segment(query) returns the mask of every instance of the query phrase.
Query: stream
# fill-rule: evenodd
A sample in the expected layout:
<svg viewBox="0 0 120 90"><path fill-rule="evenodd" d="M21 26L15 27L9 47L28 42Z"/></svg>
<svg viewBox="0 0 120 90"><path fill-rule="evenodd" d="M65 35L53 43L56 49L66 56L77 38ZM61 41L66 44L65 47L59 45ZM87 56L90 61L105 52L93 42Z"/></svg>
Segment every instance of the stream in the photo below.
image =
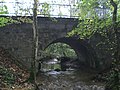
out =
<svg viewBox="0 0 120 90"><path fill-rule="evenodd" d="M38 73L37 77L37 81L39 84L39 89L42 90L105 90L104 85L104 84L97 82L97 83L90 79L94 76L94 74L86 72L85 71L80 69L81 70L77 70L72 68L67 68L66 71L61 71L60 69L61 67L58 61L54 59L53 60L53 61L46 62L42 63L42 67L41 65L42 68L40 72Z"/></svg>

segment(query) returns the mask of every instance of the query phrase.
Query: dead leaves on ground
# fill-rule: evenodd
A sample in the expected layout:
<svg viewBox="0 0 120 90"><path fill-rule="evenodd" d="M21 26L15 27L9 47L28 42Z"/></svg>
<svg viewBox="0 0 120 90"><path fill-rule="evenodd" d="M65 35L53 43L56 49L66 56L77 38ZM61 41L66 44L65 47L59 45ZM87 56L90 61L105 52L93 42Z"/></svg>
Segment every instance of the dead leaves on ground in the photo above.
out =
<svg viewBox="0 0 120 90"><path fill-rule="evenodd" d="M11 55L3 48L0 48L0 89L3 88L5 89L3 89L2 90L9 90L8 87L10 86L11 83L12 87L11 85L11 90L28 90L29 87L31 87L31 84L25 83L20 85L20 83L21 83L26 80L29 76L29 73L25 70L22 69L15 64L13 59ZM21 89L16 89L14 88L18 87ZM6 89L5 88L6 86L7 88L7 89ZM27 87L27 89L24 88ZM13 88L15 89L12 89ZM22 89L23 88L25 89Z"/></svg>

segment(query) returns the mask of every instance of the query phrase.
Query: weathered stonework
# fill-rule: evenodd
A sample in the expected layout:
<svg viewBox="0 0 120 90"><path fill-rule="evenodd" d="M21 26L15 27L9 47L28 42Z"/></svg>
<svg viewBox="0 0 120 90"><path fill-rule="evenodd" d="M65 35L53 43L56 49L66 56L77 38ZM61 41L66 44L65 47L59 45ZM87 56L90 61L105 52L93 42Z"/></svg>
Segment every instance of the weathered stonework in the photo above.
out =
<svg viewBox="0 0 120 90"><path fill-rule="evenodd" d="M21 23L19 24L11 24L4 27L0 28L0 47L3 47L8 50L11 54L12 55L18 60L22 63L29 68L30 68L30 62L32 59L32 47L33 37L32 24L30 23ZM77 19L69 18L56 18L56 20L55 21L50 18L44 17L38 17L38 21L39 39L39 49L43 49L47 46L52 42L55 41L55 40L66 36L66 34L70 31L75 27L77 26L78 22L78 20ZM101 58L101 61L103 58L103 62L101 63L106 62L108 64L109 61L110 63L110 57L105 54L104 50L99 51L99 47L96 47L96 44L100 42L102 38L97 35L92 37L89 41L92 46L96 51L98 58ZM88 52L89 50L89 48L87 46L86 47ZM106 66L105 64L101 64L101 66ZM93 50L91 50L90 48L91 51L95 51ZM86 53L90 54L87 52L86 52ZM94 56L93 53L92 56ZM86 57L85 55L84 57Z"/></svg>
<svg viewBox="0 0 120 90"><path fill-rule="evenodd" d="M23 23L19 24L11 24L4 27L0 28L0 47L4 47L6 49L15 57L22 63L26 65L28 67L30 67L30 62L32 59L32 43L33 39L32 24L28 23ZM60 18L56 18L56 21L52 21L51 18L43 17L38 17L38 22L39 38L39 48L42 49L40 48L44 49L44 47L45 47L50 43L55 40L59 38L64 37L66 36L67 32L71 31L77 24L77 23L76 19Z"/></svg>

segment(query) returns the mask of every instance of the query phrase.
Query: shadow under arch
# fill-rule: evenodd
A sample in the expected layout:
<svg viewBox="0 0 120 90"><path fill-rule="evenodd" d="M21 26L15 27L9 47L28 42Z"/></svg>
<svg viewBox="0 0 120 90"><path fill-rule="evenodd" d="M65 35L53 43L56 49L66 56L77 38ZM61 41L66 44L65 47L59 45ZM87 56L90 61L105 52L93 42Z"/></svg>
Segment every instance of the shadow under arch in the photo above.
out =
<svg viewBox="0 0 120 90"><path fill-rule="evenodd" d="M44 50L52 44L57 43L64 43L68 45L74 50L77 55L78 59L82 58L80 57L81 55L84 59L79 62L81 62L85 65L91 67L92 68L96 68L97 66L96 67L97 61L97 56L94 50L91 46L86 40L82 39L78 39L74 37L64 37L57 39L53 41L44 48Z"/></svg>

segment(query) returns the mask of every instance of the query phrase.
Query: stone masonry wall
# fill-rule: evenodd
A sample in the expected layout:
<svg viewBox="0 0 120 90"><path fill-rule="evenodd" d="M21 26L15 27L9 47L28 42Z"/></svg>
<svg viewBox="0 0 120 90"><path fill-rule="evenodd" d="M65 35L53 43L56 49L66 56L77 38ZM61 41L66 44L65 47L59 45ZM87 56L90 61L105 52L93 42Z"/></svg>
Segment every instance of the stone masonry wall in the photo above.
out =
<svg viewBox="0 0 120 90"><path fill-rule="evenodd" d="M30 62L32 59L32 43L33 39L32 24L28 23L22 23L20 24L11 24L4 27L0 28L0 47L3 47L10 52L10 54L14 56L18 60L22 63L28 68L30 68ZM56 18L56 20L55 21L51 20L51 18L42 17L38 17L38 22L39 38L39 48L43 48L42 49L48 45L52 41L62 37L66 36L67 32L71 31L77 24L77 20L76 19L60 18Z"/></svg>

